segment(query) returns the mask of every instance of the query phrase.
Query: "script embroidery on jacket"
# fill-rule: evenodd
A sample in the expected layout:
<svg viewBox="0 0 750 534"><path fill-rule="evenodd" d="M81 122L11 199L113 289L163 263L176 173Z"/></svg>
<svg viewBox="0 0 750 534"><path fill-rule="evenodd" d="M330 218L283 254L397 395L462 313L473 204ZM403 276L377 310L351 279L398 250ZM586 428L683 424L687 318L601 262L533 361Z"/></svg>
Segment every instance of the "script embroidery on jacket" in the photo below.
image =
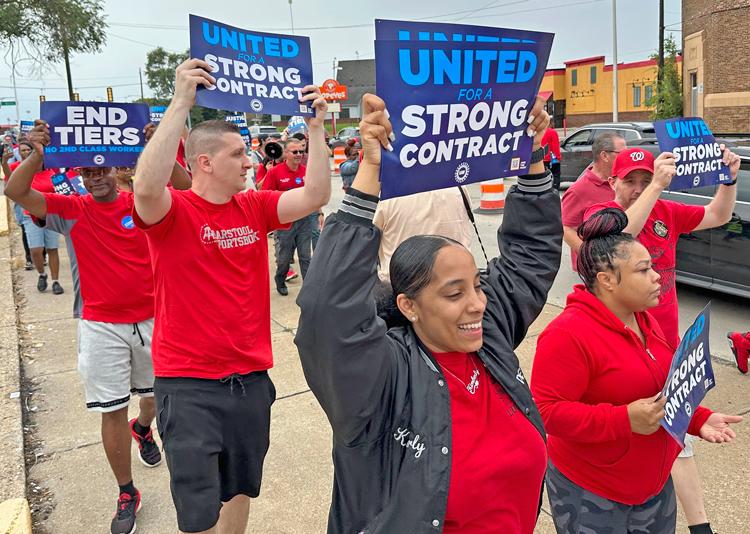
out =
<svg viewBox="0 0 750 534"><path fill-rule="evenodd" d="M395 433L393 434L394 438L402 447L409 448L415 451L414 457L418 459L426 447L424 442L420 442L421 435L417 434L411 439L409 439L411 433L409 429L403 429L398 427Z"/></svg>

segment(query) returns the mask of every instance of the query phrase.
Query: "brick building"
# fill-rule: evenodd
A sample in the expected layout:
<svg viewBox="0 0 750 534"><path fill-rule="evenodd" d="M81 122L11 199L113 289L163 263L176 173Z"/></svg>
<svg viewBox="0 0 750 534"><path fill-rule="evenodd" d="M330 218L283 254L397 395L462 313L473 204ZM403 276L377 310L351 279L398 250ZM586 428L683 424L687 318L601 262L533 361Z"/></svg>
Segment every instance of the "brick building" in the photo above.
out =
<svg viewBox="0 0 750 534"><path fill-rule="evenodd" d="M733 133L750 133L750 68L748 62L750 48L750 0L682 0L683 67L684 115L702 116L714 132Z"/></svg>
<svg viewBox="0 0 750 534"><path fill-rule="evenodd" d="M613 68L611 64L605 64L604 55L565 62L565 68L547 69L539 93L548 98L547 110L553 118L553 125L558 128L563 126L563 120L568 127L575 127L596 122L610 122L612 118L613 90ZM654 108L652 101L655 95L657 65L655 60L649 59L627 63L618 63L618 120L623 121L646 121L651 120ZM678 55L678 64L682 60Z"/></svg>

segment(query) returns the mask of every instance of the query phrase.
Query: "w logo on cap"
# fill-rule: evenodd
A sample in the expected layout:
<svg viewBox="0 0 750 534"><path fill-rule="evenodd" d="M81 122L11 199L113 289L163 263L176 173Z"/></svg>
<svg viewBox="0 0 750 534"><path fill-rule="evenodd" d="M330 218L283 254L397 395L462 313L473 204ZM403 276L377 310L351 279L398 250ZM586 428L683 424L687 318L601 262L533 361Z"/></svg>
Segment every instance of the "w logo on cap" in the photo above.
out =
<svg viewBox="0 0 750 534"><path fill-rule="evenodd" d="M641 161L644 159L645 155L643 151L632 151L630 155L631 160L635 162Z"/></svg>

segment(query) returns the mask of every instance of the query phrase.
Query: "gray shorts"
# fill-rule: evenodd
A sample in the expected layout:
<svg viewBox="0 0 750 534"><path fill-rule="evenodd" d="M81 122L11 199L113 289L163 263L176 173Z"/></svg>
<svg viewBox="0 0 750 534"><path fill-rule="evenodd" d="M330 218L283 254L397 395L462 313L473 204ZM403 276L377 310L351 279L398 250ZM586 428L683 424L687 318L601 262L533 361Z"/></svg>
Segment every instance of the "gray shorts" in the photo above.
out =
<svg viewBox="0 0 750 534"><path fill-rule="evenodd" d="M78 370L85 390L86 406L89 411L108 412L119 410L127 406L133 392L142 397L152 397L154 377L151 355L151 343L154 320L150 319L137 323L107 323L80 319L78 326Z"/></svg>
<svg viewBox="0 0 750 534"><path fill-rule="evenodd" d="M632 506L610 500L583 489L563 475L555 466L550 463L546 477L546 483L549 501L555 527L558 534L674 534L676 527L676 504L674 488L670 477L661 492L641 505Z"/></svg>

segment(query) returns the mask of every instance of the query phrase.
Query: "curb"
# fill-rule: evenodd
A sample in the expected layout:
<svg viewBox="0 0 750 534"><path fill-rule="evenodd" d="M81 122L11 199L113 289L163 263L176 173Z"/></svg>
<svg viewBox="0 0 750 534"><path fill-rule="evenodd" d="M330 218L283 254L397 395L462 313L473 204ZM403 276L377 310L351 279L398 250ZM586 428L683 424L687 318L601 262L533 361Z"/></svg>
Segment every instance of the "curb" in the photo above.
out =
<svg viewBox="0 0 750 534"><path fill-rule="evenodd" d="M0 534L32 534L32 521L28 501L24 498L12 499L0 503Z"/></svg>
<svg viewBox="0 0 750 534"><path fill-rule="evenodd" d="M11 212L10 206L10 202L4 194L0 194L0 236L5 236L9 235L10 223L9 216Z"/></svg>
<svg viewBox="0 0 750 534"><path fill-rule="evenodd" d="M26 488L26 480L22 410L21 379L21 362L19 348L18 328L13 281L13 261L11 249L11 235L0 236L0 301L6 304L0 308L0 435L5 436L0 442L0 472L4 473L0 481L0 502L9 500L25 502ZM0 194L0 214L3 207L7 207L6 198ZM0 525L5 527L4 516L0 516ZM26 532L22 530L10 530L9 532ZM0 533L7 531L0 528ZM6 220L2 218L0 225Z"/></svg>

